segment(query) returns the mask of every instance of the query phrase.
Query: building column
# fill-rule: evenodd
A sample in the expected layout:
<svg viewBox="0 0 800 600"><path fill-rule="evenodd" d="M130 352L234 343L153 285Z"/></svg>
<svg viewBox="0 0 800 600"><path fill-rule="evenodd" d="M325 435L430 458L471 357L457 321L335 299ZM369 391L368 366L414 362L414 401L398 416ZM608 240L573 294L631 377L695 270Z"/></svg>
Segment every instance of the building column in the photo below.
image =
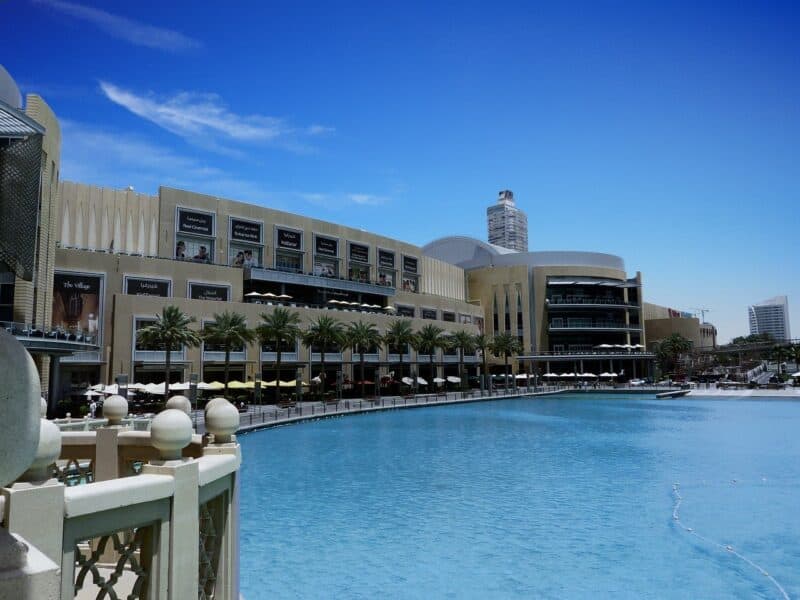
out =
<svg viewBox="0 0 800 600"><path fill-rule="evenodd" d="M54 414L56 405L60 399L60 357L57 355L50 355L50 377L47 402L48 406L48 417L52 417Z"/></svg>

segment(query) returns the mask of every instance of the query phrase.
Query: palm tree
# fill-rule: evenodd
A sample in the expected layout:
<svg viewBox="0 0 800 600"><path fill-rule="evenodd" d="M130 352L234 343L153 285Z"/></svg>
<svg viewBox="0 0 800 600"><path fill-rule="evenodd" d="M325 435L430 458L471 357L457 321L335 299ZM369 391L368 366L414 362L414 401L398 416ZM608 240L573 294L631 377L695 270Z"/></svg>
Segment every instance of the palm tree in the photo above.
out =
<svg viewBox="0 0 800 600"><path fill-rule="evenodd" d="M475 349L475 337L466 331L462 330L451 334L450 339L451 347L456 348L459 352L459 375L461 379L461 388L465 388L464 367L464 359L465 353L472 353Z"/></svg>
<svg viewBox="0 0 800 600"><path fill-rule="evenodd" d="M228 390L230 359L230 354L233 349L242 347L246 344L253 342L256 337L255 332L247 327L245 316L231 311L225 311L221 313L213 315L214 321L205 325L202 337L208 343L220 346L224 349L225 355L224 380L225 385L224 394L227 398Z"/></svg>
<svg viewBox="0 0 800 600"><path fill-rule="evenodd" d="M344 325L336 319L326 315L322 315L310 323L309 326L303 334L303 343L310 348L317 345L320 349L321 365L322 369L321 386L321 393L324 394L325 388L325 352L327 348L338 345L342 345L344 334Z"/></svg>
<svg viewBox="0 0 800 600"><path fill-rule="evenodd" d="M399 353L400 371L400 377L403 377L403 355L406 348L414 343L415 339L411 321L407 319L401 319L393 322L384 335L384 341L388 347L390 354L392 348L397 348Z"/></svg>
<svg viewBox="0 0 800 600"><path fill-rule="evenodd" d="M664 374L671 372L676 365L681 355L685 354L692 349L692 342L679 334L675 333L657 343L655 350L657 361Z"/></svg>
<svg viewBox="0 0 800 600"><path fill-rule="evenodd" d="M481 350L484 377L488 378L488 353L491 347L491 339L483 333L473 336L473 345L475 349ZM486 379L488 387L489 378Z"/></svg>
<svg viewBox="0 0 800 600"><path fill-rule="evenodd" d="M509 332L503 332L496 335L492 341L490 350L496 357L503 356L505 368L505 385L508 386L509 372L509 368L508 359L515 354L522 352L522 345L517 337Z"/></svg>
<svg viewBox="0 0 800 600"><path fill-rule="evenodd" d="M443 329L433 324L427 324L416 334L416 351L429 355L431 374L431 384L435 376L435 367L433 361L433 356L438 348L442 348L446 347L448 341Z"/></svg>
<svg viewBox="0 0 800 600"><path fill-rule="evenodd" d="M369 349L377 346L382 343L382 337L374 324L359 321L354 323L349 324L344 334L344 340L347 347L351 348L353 352L358 352L360 356L360 367L361 397L365 398L364 367L364 353Z"/></svg>
<svg viewBox="0 0 800 600"><path fill-rule="evenodd" d="M792 358L794 354L788 347L785 346L775 345L769 353L769 358L777 364L778 374L782 374L782 364Z"/></svg>
<svg viewBox="0 0 800 600"><path fill-rule="evenodd" d="M276 375L275 398L276 405L280 402L280 389L282 348L284 344L292 344L301 334L299 314L284 307L277 307L270 313L262 313L261 317L262 321L255 329L261 343L274 343L276 351Z"/></svg>
<svg viewBox="0 0 800 600"><path fill-rule="evenodd" d="M157 316L154 323L144 327L137 332L137 339L142 343L157 348L165 348L165 397L168 395L171 369L171 351L179 349L184 346L193 347L199 346L202 340L198 332L190 328L191 324L196 322L195 318L187 315L177 307L172 305L163 307L162 314Z"/></svg>

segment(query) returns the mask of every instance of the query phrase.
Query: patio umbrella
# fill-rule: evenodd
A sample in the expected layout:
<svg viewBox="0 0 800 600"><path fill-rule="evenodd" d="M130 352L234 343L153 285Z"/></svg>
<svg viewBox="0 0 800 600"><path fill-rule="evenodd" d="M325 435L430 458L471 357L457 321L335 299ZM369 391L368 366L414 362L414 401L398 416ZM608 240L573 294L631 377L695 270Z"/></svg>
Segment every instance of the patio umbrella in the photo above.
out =
<svg viewBox="0 0 800 600"><path fill-rule="evenodd" d="M229 381L228 385L228 389L246 389L246 385L245 383L238 380L232 380L234 381Z"/></svg>
<svg viewBox="0 0 800 600"><path fill-rule="evenodd" d="M217 381L212 381L211 383L205 384L209 387L205 389L218 391L223 390L225 386L224 383Z"/></svg>
<svg viewBox="0 0 800 600"><path fill-rule="evenodd" d="M604 377L610 377L612 378L617 376L618 375L614 372L609 372L607 373L603 373L599 376Z"/></svg>
<svg viewBox="0 0 800 600"><path fill-rule="evenodd" d="M446 381L445 379L437 377L436 377L433 379L434 383L439 384L445 383Z"/></svg>
<svg viewBox="0 0 800 600"><path fill-rule="evenodd" d="M632 348L644 348L645 346L641 344L635 344L630 347Z"/></svg>
<svg viewBox="0 0 800 600"><path fill-rule="evenodd" d="M267 292L260 295L264 296L262 297L275 298L276 296L276 295L270 292Z"/></svg>
<svg viewBox="0 0 800 600"><path fill-rule="evenodd" d="M296 380L289 380L283 381L282 379L279 383L279 387L295 387L296 383Z"/></svg>
<svg viewBox="0 0 800 600"><path fill-rule="evenodd" d="M456 376L447 376L447 381L451 383L459 383L461 382L461 378Z"/></svg>
<svg viewBox="0 0 800 600"><path fill-rule="evenodd" d="M83 393L85 394L82 395L89 397L101 396L104 395L100 392L90 389Z"/></svg>
<svg viewBox="0 0 800 600"><path fill-rule="evenodd" d="M159 395L164 395L164 384L163 382L159 384L149 383L145 385L145 391L150 394Z"/></svg>
<svg viewBox="0 0 800 600"><path fill-rule="evenodd" d="M515 375L515 379L527 379L529 375L522 373Z"/></svg>
<svg viewBox="0 0 800 600"><path fill-rule="evenodd" d="M595 374L586 372L581 374L578 376L585 378L595 378L598 376Z"/></svg>
<svg viewBox="0 0 800 600"><path fill-rule="evenodd" d="M394 306L389 305L385 307L384 306L384 310L390 311L394 311L396 310Z"/></svg>
<svg viewBox="0 0 800 600"><path fill-rule="evenodd" d="M102 392L103 388L104 390L105 385L101 383L99 383L94 385L89 388L90 390L95 391Z"/></svg>
<svg viewBox="0 0 800 600"><path fill-rule="evenodd" d="M428 381L421 377L417 377L417 380L418 384L423 385L428 385Z"/></svg>
<svg viewBox="0 0 800 600"><path fill-rule="evenodd" d="M595 346L595 348L599 348L606 349L613 348L614 346L610 344L602 343L604 344L602 344Z"/></svg>
<svg viewBox="0 0 800 600"><path fill-rule="evenodd" d="M410 377L404 377L401 379L402 383L403 383L409 386L411 386L414 384L414 380Z"/></svg>
<svg viewBox="0 0 800 600"><path fill-rule="evenodd" d="M576 376L575 373L569 372L571 373L564 373L560 374L560 377L569 378L573 378Z"/></svg>
<svg viewBox="0 0 800 600"><path fill-rule="evenodd" d="M190 389L190 385L189 382L177 383L173 383L169 385L169 391L186 391Z"/></svg>
<svg viewBox="0 0 800 600"><path fill-rule="evenodd" d="M246 294L245 293L245 297L261 297L262 295L261 293L254 291L253 291Z"/></svg>
<svg viewBox="0 0 800 600"><path fill-rule="evenodd" d="M340 302L339 300L335 299L332 299L328 300L328 303L333 304L339 304Z"/></svg>
<svg viewBox="0 0 800 600"><path fill-rule="evenodd" d="M284 299L292 299L292 296L285 294L281 294L277 296L277 298Z"/></svg>
<svg viewBox="0 0 800 600"><path fill-rule="evenodd" d="M792 374L791 377L797 378L800 377L800 371L797 372Z"/></svg>
<svg viewBox="0 0 800 600"><path fill-rule="evenodd" d="M249 382L245 382L245 389L252 390L256 389L255 388L255 381L247 381Z"/></svg>
<svg viewBox="0 0 800 600"><path fill-rule="evenodd" d="M144 391L145 389L145 385L140 383L132 383L128 384L128 390Z"/></svg>
<svg viewBox="0 0 800 600"><path fill-rule="evenodd" d="M550 372L543 374L543 377L551 378L560 376L558 374Z"/></svg>

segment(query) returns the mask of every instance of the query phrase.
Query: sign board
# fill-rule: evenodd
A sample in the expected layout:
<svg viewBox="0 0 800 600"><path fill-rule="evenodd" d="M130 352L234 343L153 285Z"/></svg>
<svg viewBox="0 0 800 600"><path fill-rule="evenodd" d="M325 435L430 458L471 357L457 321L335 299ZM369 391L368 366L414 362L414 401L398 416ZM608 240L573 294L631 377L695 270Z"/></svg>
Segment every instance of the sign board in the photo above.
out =
<svg viewBox="0 0 800 600"><path fill-rule="evenodd" d="M229 286L220 285L193 283L189 284L190 291L189 295L191 299L222 301L229 301Z"/></svg>
<svg viewBox="0 0 800 600"><path fill-rule="evenodd" d="M261 223L230 217L230 239L236 241L258 244L262 244L262 230L263 228Z"/></svg>
<svg viewBox="0 0 800 600"><path fill-rule="evenodd" d="M137 277L127 277L125 280L125 293L130 295L145 296L169 297L170 293L170 286L171 282L168 280L143 278Z"/></svg>
<svg viewBox="0 0 800 600"><path fill-rule="evenodd" d="M208 236L210 237L214 236L214 215L209 213L194 211L178 208L178 221L177 228L179 232L188 234Z"/></svg>
<svg viewBox="0 0 800 600"><path fill-rule="evenodd" d="M349 246L349 260L353 262L365 263L369 263L369 247L365 245L360 244L356 244L351 242Z"/></svg>
<svg viewBox="0 0 800 600"><path fill-rule="evenodd" d="M303 236L302 232L287 229L277 228L277 235L276 246L280 248L301 251L303 247L302 240L303 242Z"/></svg>
<svg viewBox="0 0 800 600"><path fill-rule="evenodd" d="M314 250L315 254L333 257L338 257L338 240L320 236L315 236L315 241Z"/></svg>

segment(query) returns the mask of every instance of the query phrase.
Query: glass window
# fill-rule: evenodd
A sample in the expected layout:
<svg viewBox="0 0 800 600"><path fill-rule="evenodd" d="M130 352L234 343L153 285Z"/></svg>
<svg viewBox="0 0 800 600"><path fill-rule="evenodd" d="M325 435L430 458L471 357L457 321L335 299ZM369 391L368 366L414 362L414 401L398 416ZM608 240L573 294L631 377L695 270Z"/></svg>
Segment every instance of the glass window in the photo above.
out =
<svg viewBox="0 0 800 600"><path fill-rule="evenodd" d="M434 309L422 308L421 310L421 314L423 319L435 320L437 317L437 311Z"/></svg>
<svg viewBox="0 0 800 600"><path fill-rule="evenodd" d="M403 285L402 287L403 291L414 292L415 294L418 290L418 278L415 276L410 276L404 273L403 278Z"/></svg>
<svg viewBox="0 0 800 600"><path fill-rule="evenodd" d="M396 278L396 271L392 269L379 268L378 285L384 285L382 286L394 287L394 282Z"/></svg>
<svg viewBox="0 0 800 600"><path fill-rule="evenodd" d="M299 253L276 250L275 255L275 265L276 269L283 271L302 273L303 271L303 255Z"/></svg>
<svg viewBox="0 0 800 600"><path fill-rule="evenodd" d="M229 249L228 264L231 266L249 268L262 266L263 262L263 251L262 247L236 242L230 242Z"/></svg>
<svg viewBox="0 0 800 600"><path fill-rule="evenodd" d="M339 259L317 255L314 258L314 266L313 273L318 276L335 278L339 276Z"/></svg>
<svg viewBox="0 0 800 600"><path fill-rule="evenodd" d="M176 238L176 243L175 258L179 260L186 260L210 264L214 262L214 254L215 244L213 239L198 238L179 234Z"/></svg>
<svg viewBox="0 0 800 600"><path fill-rule="evenodd" d="M369 268L368 266L352 263L351 262L349 270L349 279L354 281L358 281L366 283L369 282Z"/></svg>
<svg viewBox="0 0 800 600"><path fill-rule="evenodd" d="M399 316L410 317L414 318L415 314L415 308L412 306L396 305L396 311Z"/></svg>
<svg viewBox="0 0 800 600"><path fill-rule="evenodd" d="M443 311L442 316L442 320L446 322L455 322L456 320L456 316L454 312L451 312Z"/></svg>
<svg viewBox="0 0 800 600"><path fill-rule="evenodd" d="M280 349L282 353L292 353L297 351L296 345L296 341L288 342L283 340L280 344ZM278 345L273 341L269 341L262 344L261 351L267 353L272 353L277 352Z"/></svg>

